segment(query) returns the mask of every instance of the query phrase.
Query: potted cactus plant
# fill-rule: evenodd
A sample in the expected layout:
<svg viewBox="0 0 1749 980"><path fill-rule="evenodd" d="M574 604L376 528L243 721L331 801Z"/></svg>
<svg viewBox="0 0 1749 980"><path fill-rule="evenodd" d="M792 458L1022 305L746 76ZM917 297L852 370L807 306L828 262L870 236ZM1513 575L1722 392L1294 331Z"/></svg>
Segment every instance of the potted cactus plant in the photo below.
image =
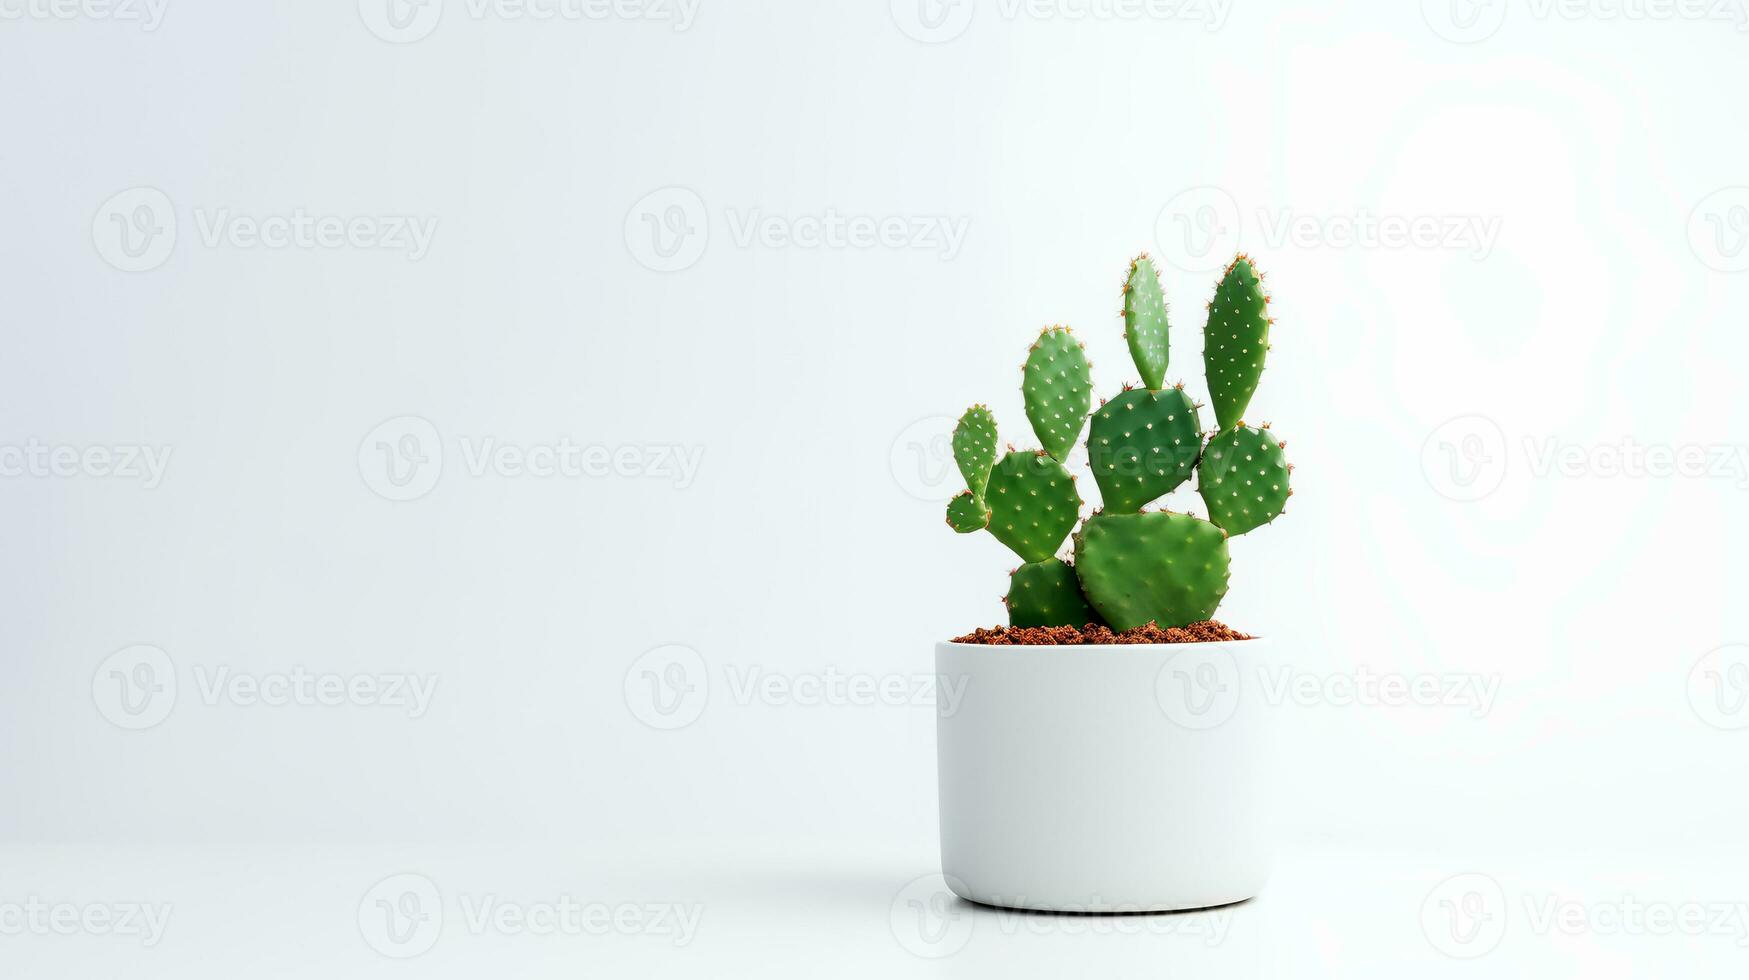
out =
<svg viewBox="0 0 1749 980"><path fill-rule="evenodd" d="M1168 378L1169 316L1157 272L1145 254L1132 262L1123 289L1124 336L1141 381L1095 407L1088 360L1068 327L1045 328L1022 367L1025 410L1040 449L999 452L995 419L981 404L962 416L951 443L967 489L948 503L947 522L957 533L987 532L1020 556L1005 597L1009 626L975 632L937 646L937 673L966 681L958 707L937 717L943 873L957 895L990 905L1070 911L1142 911L1209 907L1253 897L1268 873L1261 798L1263 714L1247 687L1265 643L1210 620L1229 588L1229 538L1255 530L1282 515L1291 492L1284 442L1243 421L1269 352L1269 298L1250 259L1241 254L1228 266L1214 292L1204 330L1204 367L1213 425L1205 430L1201 404ZM1064 463L1083 431L1102 506L1084 518L1080 487ZM1145 508L1194 477L1207 516Z"/></svg>

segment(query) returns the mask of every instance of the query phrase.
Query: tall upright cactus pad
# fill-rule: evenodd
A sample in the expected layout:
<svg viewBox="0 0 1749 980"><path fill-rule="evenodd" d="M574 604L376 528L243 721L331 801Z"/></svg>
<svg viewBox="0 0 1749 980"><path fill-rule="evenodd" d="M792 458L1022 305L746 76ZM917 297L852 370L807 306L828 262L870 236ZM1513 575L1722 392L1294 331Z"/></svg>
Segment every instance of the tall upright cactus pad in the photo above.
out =
<svg viewBox="0 0 1749 980"><path fill-rule="evenodd" d="M1211 523L1183 514L1155 512L1124 515L1100 514L1089 518L1075 536L1075 568L1085 596L1115 630L1128 630L1153 622L1162 627L1179 627L1210 618L1228 589L1229 561L1225 532Z"/></svg>
<svg viewBox="0 0 1749 980"><path fill-rule="evenodd" d="M957 533L970 533L987 528L990 517L990 512L982 497L967 489L950 500L947 507L947 522Z"/></svg>
<svg viewBox="0 0 1749 980"><path fill-rule="evenodd" d="M1092 390L1089 367L1082 346L1065 326L1046 328L1031 348L1024 368L1023 393L1026 413L1042 446L1055 459L1063 461L1078 438L1090 407Z"/></svg>
<svg viewBox="0 0 1749 980"><path fill-rule="evenodd" d="M988 475L996 460L997 430L994 417L986 406L976 405L968 409L959 420L952 437L952 447L956 463L972 494L980 498L984 495Z"/></svg>
<svg viewBox="0 0 1749 980"><path fill-rule="evenodd" d="M1010 624L1017 627L1070 625L1079 626L1102 621L1082 594L1078 580L1072 567L1053 557L1042 561L1025 564L1011 572L1010 589L1004 600L1009 612Z"/></svg>
<svg viewBox="0 0 1749 980"><path fill-rule="evenodd" d="M1269 345L1269 299L1249 259L1240 254L1228 268L1210 304L1204 339L1205 372L1211 401L1219 428L1224 431L1238 425L1259 382Z"/></svg>
<svg viewBox="0 0 1749 980"><path fill-rule="evenodd" d="M1150 258L1144 254L1133 260L1123 288L1125 337L1134 362L1146 388L1157 391L1162 388L1169 360L1169 331L1167 310L1163 293L1156 270Z"/></svg>
<svg viewBox="0 0 1749 980"><path fill-rule="evenodd" d="M1196 403L1179 387L1162 390L1129 389L1100 407L1093 414L1088 445L1090 465L1101 490L1104 513L1130 514L1182 484L1193 473L1203 441Z"/></svg>
<svg viewBox="0 0 1749 980"><path fill-rule="evenodd" d="M1060 462L1043 452L1022 452L1010 451L996 465L989 476L985 498L991 510L988 530L1026 562L1038 562L1053 557L1078 520L1081 500L1073 479Z"/></svg>
<svg viewBox="0 0 1749 980"><path fill-rule="evenodd" d="M1233 535L1243 534L1273 520L1283 512L1291 490L1289 479L1291 469L1284 456L1285 443L1278 442L1268 430L1238 426L1219 434L1211 440L1198 467L1198 490L1208 508L1211 521Z"/></svg>

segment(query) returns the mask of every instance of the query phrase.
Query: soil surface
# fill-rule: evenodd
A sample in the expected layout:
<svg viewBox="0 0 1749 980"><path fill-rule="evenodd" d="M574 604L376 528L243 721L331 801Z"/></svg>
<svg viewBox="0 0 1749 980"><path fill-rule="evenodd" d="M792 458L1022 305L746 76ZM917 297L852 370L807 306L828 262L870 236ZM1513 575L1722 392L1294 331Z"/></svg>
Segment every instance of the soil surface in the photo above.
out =
<svg viewBox="0 0 1749 980"><path fill-rule="evenodd" d="M1200 621L1184 627L1162 628L1152 623L1126 631L1115 632L1105 625L1089 624L1080 628L1069 626L1045 627L1019 627L1003 626L990 629L978 628L969 634L954 638L953 642L988 645L1089 645L1168 644L1246 640L1253 638L1216 621Z"/></svg>

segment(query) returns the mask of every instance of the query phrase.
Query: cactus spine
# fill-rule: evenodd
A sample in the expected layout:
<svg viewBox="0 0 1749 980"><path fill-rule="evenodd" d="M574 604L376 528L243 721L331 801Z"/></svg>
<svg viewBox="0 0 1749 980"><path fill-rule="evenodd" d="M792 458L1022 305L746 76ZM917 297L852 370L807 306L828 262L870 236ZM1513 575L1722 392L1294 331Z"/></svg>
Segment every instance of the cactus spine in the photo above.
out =
<svg viewBox="0 0 1749 980"><path fill-rule="evenodd" d="M1226 594L1229 577L1228 539L1271 522L1285 510L1292 468L1268 425L1252 428L1241 421L1259 382L1269 345L1269 299L1248 256L1235 257L1215 290L1204 332L1204 367L1217 428L1203 432L1198 404L1179 385L1164 385L1170 355L1166 304L1155 267L1145 254L1132 262L1123 287L1124 335L1141 381L1090 412L1088 461L1101 492L1102 506L1073 533L1073 567L1056 556L1078 519L1082 500L1063 463L1089 415L1091 386L1085 354L1066 327L1047 327L1029 351L1022 386L1027 415L1043 450L1010 452L997 459L995 420L983 405L968 410L953 435L954 455L968 488L948 504L948 524L961 533L986 530L1021 557L1005 600L1013 626L1082 625L1102 619L1120 631L1154 622L1166 628L1210 618ZM1142 508L1185 483L1193 473L1210 518Z"/></svg>

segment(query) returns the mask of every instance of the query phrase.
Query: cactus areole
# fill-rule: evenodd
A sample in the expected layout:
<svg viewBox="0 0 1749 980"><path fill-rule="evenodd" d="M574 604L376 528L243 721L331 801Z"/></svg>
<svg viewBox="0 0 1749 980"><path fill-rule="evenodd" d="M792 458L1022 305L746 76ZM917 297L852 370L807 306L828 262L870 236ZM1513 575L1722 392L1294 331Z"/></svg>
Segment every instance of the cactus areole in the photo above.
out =
<svg viewBox="0 0 1749 980"><path fill-rule="evenodd" d="M1041 449L999 452L995 418L983 404L966 410L951 440L956 461L968 488L948 503L947 522L958 533L989 532L1024 562L1011 572L1005 603L1013 627L1103 625L1115 630L1182 627L1211 618L1229 588L1229 537L1254 531L1284 513L1290 489L1285 447L1269 429L1246 426L1243 418L1258 385L1270 346L1269 298L1249 257L1237 255L1217 284L1204 328L1204 372L1214 427L1204 430L1201 409L1180 384L1166 385L1170 350L1167 305L1155 267L1145 254L1132 261L1123 288L1124 336L1141 382L1093 406L1090 364L1069 327L1044 328L1023 364L1024 410ZM1085 428L1088 465L1101 496L1101 507L1083 519L1083 497L1065 462ZM1145 508L1192 478L1208 517Z"/></svg>

